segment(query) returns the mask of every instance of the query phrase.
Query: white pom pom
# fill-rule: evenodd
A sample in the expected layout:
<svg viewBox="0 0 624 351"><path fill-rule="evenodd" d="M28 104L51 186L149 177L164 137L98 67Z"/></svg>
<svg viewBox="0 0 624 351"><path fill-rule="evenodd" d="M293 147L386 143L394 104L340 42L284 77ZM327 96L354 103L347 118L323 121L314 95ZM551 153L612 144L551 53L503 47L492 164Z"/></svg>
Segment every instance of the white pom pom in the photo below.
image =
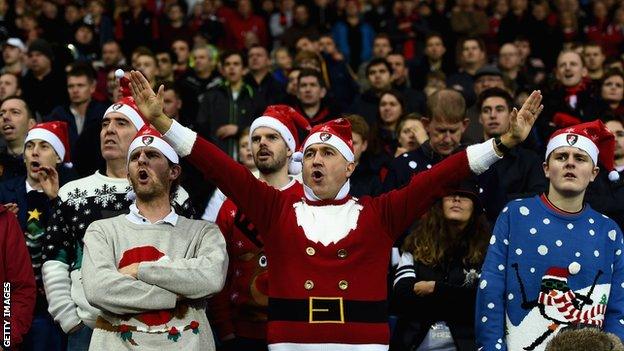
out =
<svg viewBox="0 0 624 351"><path fill-rule="evenodd" d="M581 268L581 265L577 262L573 262L569 265L568 269L570 273L570 274L575 275L579 273Z"/></svg>
<svg viewBox="0 0 624 351"><path fill-rule="evenodd" d="M303 154L300 152L295 152L291 157L291 159L289 163L288 170L289 174L297 174L301 173L302 169L302 160Z"/></svg>
<svg viewBox="0 0 624 351"><path fill-rule="evenodd" d="M117 79L121 79L125 74L125 72L121 69L117 69L115 72L115 76Z"/></svg>
<svg viewBox="0 0 624 351"><path fill-rule="evenodd" d="M620 178L619 173L617 171L613 170L609 172L608 177L610 181L614 182L619 180Z"/></svg>
<svg viewBox="0 0 624 351"><path fill-rule="evenodd" d="M134 201L136 198L136 193L132 190L131 190L126 194L125 199L129 201Z"/></svg>
<svg viewBox="0 0 624 351"><path fill-rule="evenodd" d="M73 168L73 163L71 162L67 162L63 164L63 166L69 169Z"/></svg>

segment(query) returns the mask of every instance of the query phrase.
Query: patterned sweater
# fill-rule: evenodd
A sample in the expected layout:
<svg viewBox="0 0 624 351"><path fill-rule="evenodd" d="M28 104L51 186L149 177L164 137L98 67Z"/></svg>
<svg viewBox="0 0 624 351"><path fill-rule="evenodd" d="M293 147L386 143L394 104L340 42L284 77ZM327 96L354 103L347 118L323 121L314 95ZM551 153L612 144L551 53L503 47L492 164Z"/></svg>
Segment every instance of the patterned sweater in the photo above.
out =
<svg viewBox="0 0 624 351"><path fill-rule="evenodd" d="M512 201L504 208L497 221L482 271L477 298L476 326L477 344L485 350L544 350L549 340L564 328L580 325L597 326L624 339L624 261L622 257L624 242L621 231L615 222L586 205L580 213L572 214L562 212L551 205L545 197L536 197Z"/></svg>
<svg viewBox="0 0 624 351"><path fill-rule="evenodd" d="M227 258L225 242L217 226L208 222L178 217L175 223L138 224L132 222L124 215L93 222L85 233L83 264L82 268L84 292L88 302L101 309L91 341L89 350L214 350L214 342L205 312L207 297L221 290L224 284L227 268ZM137 278L122 274L117 270L135 263L139 263Z"/></svg>
<svg viewBox="0 0 624 351"><path fill-rule="evenodd" d="M64 331L68 332L82 321L93 328L98 311L87 303L82 289L80 268L82 260L83 238L87 227L94 221L127 213L132 201L126 195L132 189L126 178L111 178L96 172L93 175L67 183L59 191L59 196L53 201L51 215L44 240L42 257L44 261L42 269L44 286L49 305L48 310ZM188 194L180 187L174 200L174 209L183 216L192 217L192 208L188 201Z"/></svg>

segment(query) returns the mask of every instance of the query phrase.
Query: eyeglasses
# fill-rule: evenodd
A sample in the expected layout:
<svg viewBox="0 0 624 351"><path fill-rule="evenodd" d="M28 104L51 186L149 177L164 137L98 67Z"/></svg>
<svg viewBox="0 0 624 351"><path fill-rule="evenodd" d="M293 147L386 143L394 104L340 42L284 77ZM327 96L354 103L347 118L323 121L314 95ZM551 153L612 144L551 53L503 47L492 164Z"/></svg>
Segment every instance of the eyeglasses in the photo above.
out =
<svg viewBox="0 0 624 351"><path fill-rule="evenodd" d="M568 287L567 282L557 281L548 280L541 283L542 286L551 289L558 290L562 290Z"/></svg>

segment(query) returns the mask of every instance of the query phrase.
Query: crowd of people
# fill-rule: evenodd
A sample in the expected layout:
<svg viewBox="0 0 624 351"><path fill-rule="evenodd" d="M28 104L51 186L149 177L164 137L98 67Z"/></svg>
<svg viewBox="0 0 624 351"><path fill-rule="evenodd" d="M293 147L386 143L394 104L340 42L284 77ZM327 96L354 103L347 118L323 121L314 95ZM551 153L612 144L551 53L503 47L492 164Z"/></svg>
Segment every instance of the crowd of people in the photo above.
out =
<svg viewBox="0 0 624 351"><path fill-rule="evenodd" d="M4 348L26 350L182 349L237 351L272 350L583 350L585 337L609 350L624 349L624 258L624 84L624 3L611 0L369 0L115 0L0 0L0 259L4 291Z"/></svg>

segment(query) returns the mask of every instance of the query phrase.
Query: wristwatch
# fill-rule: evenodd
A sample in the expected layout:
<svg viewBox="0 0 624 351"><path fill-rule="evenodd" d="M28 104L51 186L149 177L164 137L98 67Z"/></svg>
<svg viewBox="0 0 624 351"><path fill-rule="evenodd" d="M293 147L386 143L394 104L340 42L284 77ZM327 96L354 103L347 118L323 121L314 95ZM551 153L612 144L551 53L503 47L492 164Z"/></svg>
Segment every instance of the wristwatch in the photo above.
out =
<svg viewBox="0 0 624 351"><path fill-rule="evenodd" d="M510 148L509 148L503 144L501 139L500 137L496 137L494 140L494 143L496 147L503 155L507 155L510 150Z"/></svg>

